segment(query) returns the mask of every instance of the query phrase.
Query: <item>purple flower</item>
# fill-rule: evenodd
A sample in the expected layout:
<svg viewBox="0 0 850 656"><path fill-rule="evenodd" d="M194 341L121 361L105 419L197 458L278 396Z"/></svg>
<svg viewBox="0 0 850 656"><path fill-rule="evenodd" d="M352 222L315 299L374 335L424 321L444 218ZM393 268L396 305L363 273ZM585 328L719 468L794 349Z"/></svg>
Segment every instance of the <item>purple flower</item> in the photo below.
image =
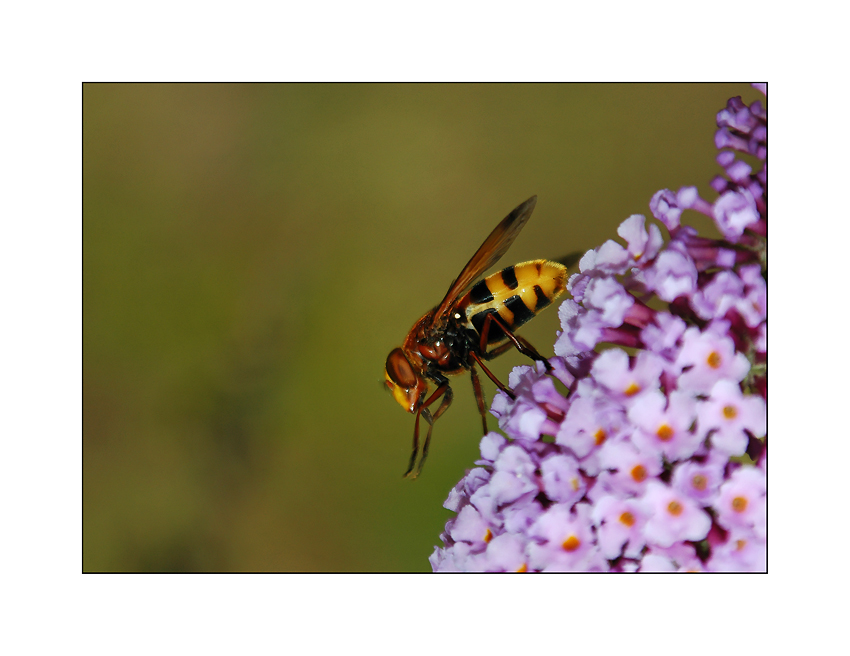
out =
<svg viewBox="0 0 850 656"><path fill-rule="evenodd" d="M681 215L683 208L679 204L676 195L669 190L665 189L657 192L650 201L649 206L653 216L663 223L671 232L679 228Z"/></svg>
<svg viewBox="0 0 850 656"><path fill-rule="evenodd" d="M569 508L585 496L586 490L586 485L577 461L565 454L554 453L541 461L540 468L540 475L543 491L549 499L566 504Z"/></svg>
<svg viewBox="0 0 850 656"><path fill-rule="evenodd" d="M517 533L504 533L493 538L486 546L484 551L467 559L468 571L511 572L523 572L528 571L527 543Z"/></svg>
<svg viewBox="0 0 850 656"><path fill-rule="evenodd" d="M766 428L766 412L764 400L759 396L743 395L739 385L729 379L720 379L712 388L709 398L701 403L697 412L699 419L699 433L704 435L710 433L712 446L716 449L732 456L740 456L745 452L748 442L747 433L756 437L764 436Z"/></svg>
<svg viewBox="0 0 850 656"><path fill-rule="evenodd" d="M735 303L735 309L744 320L747 326L753 328L759 327L766 319L766 306L767 294L766 283L757 264L740 267L740 278L744 284L744 297Z"/></svg>
<svg viewBox="0 0 850 656"><path fill-rule="evenodd" d="M682 338L682 345L675 363L684 371L679 378L679 387L698 393L706 393L711 390L714 384L721 379L729 379L738 382L745 377L750 368L750 363L745 354L736 351L733 339L720 331L711 330L709 325L709 329L701 331L697 327L688 328Z"/></svg>
<svg viewBox="0 0 850 656"><path fill-rule="evenodd" d="M729 191L720 196L714 205L714 214L718 228L730 242L736 243L746 227L758 222L760 218L754 199L749 190L744 189L739 191Z"/></svg>
<svg viewBox="0 0 850 656"><path fill-rule="evenodd" d="M697 269L692 259L685 253L678 250L666 250L661 252L654 262L652 267L645 271L646 283L650 290L655 292L660 299L670 302L681 296L688 296L696 289L697 279Z"/></svg>
<svg viewBox="0 0 850 656"><path fill-rule="evenodd" d="M596 381L606 388L609 394L626 402L636 398L644 392L653 390L658 387L661 373L664 369L664 360L650 351L643 351L631 362L626 352L620 349L613 348L605 351L595 360L592 367L591 374Z"/></svg>
<svg viewBox="0 0 850 656"><path fill-rule="evenodd" d="M641 505L648 519L645 530L645 535L649 541L662 547L669 547L678 542L700 540L706 537L711 526L711 517L694 500L674 488L657 481L651 481L641 500Z"/></svg>
<svg viewBox="0 0 850 656"><path fill-rule="evenodd" d="M766 112L760 102L747 106L737 97L718 114L715 142L725 150L716 158L724 173L711 181L716 200L703 199L695 186L657 192L650 202L650 210L669 233L636 214L625 220L616 231L625 244L610 240L585 254L567 286L573 297L559 309L560 328L549 370L540 363L515 368L508 380L513 396L497 392L491 408L507 438L493 432L481 438L481 458L451 492L445 506L454 512L430 561L435 571L764 571L766 567L766 279ZM684 209L712 218L723 239L704 238L681 221ZM763 161L756 168L736 156L739 151Z"/></svg>
<svg viewBox="0 0 850 656"><path fill-rule="evenodd" d="M521 437L527 433L533 439L533 435L538 435L545 418L545 413L542 409L537 407L530 395L517 396L519 403L510 403L507 396L496 395L491 411L499 421L499 426L514 439ZM531 389L531 381L523 381L527 391ZM515 375L516 370L510 374Z"/></svg>
<svg viewBox="0 0 850 656"><path fill-rule="evenodd" d="M719 496L713 506L717 514L718 521L724 528L733 529L751 530L756 534L763 535L765 519L765 496L766 488L764 472L757 468L751 467L735 469L730 478L721 485Z"/></svg>
<svg viewBox="0 0 850 656"><path fill-rule="evenodd" d="M723 480L723 472L726 459L716 457L705 462L685 461L675 467L671 483L674 488L698 502L704 507L712 503L717 496L719 487Z"/></svg>
<svg viewBox="0 0 850 656"><path fill-rule="evenodd" d="M573 510L567 504L555 504L542 515L529 530L528 534L535 540L529 544L529 563L532 568L541 571L574 571L603 570L607 564L597 544L590 515L590 507L585 504L577 504Z"/></svg>
<svg viewBox="0 0 850 656"><path fill-rule="evenodd" d="M625 419L625 413L620 405L594 390L587 380L582 380L577 387L576 394L568 410L556 436L555 442L570 450L579 459L583 459L602 445L605 441L617 436Z"/></svg>
<svg viewBox="0 0 850 656"><path fill-rule="evenodd" d="M525 495L535 495L538 490L535 475L536 464L528 453L520 445L510 444L503 449L494 464L494 472L489 482L489 491L492 502L498 507L516 501Z"/></svg>
<svg viewBox="0 0 850 656"><path fill-rule="evenodd" d="M622 553L627 558L638 558L645 544L644 529L647 517L639 502L633 498L622 499L614 495L608 495L599 499L593 507L592 516L597 532L599 545L603 555L608 559L615 559Z"/></svg>
<svg viewBox="0 0 850 656"><path fill-rule="evenodd" d="M641 562L640 572L663 572L667 571L694 572L704 571L704 567L691 543L685 542L676 542L669 547L661 547L654 545L648 548Z"/></svg>
<svg viewBox="0 0 850 656"><path fill-rule="evenodd" d="M663 237L657 225L651 225L648 232L645 227L645 216L636 214L624 221L618 229L619 236L626 240L628 253L635 264L643 264L652 260L658 253L663 243Z"/></svg>
<svg viewBox="0 0 850 656"><path fill-rule="evenodd" d="M622 325L626 313L636 301L614 277L593 278L586 287L584 297L584 304L586 308L596 309L599 313L600 319L606 326L617 326Z"/></svg>
<svg viewBox="0 0 850 656"><path fill-rule="evenodd" d="M674 391L666 397L662 392L654 390L645 394L639 403L635 403L628 411L628 417L637 428L631 439L641 452L650 453L657 452L670 462L682 460L694 455L702 442L701 437L690 430L696 416L696 401L688 392Z"/></svg>
<svg viewBox="0 0 850 656"><path fill-rule="evenodd" d="M736 571L766 571L766 540L751 533L740 533L732 532L724 543L718 544L713 550L711 558L706 564L706 570L723 572Z"/></svg>
<svg viewBox="0 0 850 656"><path fill-rule="evenodd" d="M623 497L641 497L645 491L648 482L661 474L663 470L663 463L661 455L658 451L643 451L637 448L632 438L608 442L600 454L599 459L604 471L597 477L597 484L593 490L594 496L600 490L606 493L614 492Z"/></svg>
<svg viewBox="0 0 850 656"><path fill-rule="evenodd" d="M705 320L710 320L724 317L728 310L736 306L743 297L744 284L738 276L730 270L719 271L711 280L695 293L692 299L692 303L694 310L699 317Z"/></svg>
<svg viewBox="0 0 850 656"><path fill-rule="evenodd" d="M668 361L672 360L672 355L676 352L679 341L686 330L687 324L680 318L665 312L657 312L653 322L645 327L641 333L641 338L648 353L655 353L660 355Z"/></svg>
<svg viewBox="0 0 850 656"><path fill-rule="evenodd" d="M466 542L473 546L482 546L492 538L492 532L487 522L475 508L473 505L467 505L460 510L451 527L447 527L447 531L453 540Z"/></svg>

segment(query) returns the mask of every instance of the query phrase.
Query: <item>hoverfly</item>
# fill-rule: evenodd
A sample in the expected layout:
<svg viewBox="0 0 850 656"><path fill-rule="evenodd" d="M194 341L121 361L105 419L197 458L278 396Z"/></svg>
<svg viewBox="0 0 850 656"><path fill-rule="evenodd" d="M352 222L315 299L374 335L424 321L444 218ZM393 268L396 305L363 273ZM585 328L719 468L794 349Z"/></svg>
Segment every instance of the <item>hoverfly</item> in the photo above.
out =
<svg viewBox="0 0 850 656"><path fill-rule="evenodd" d="M484 363L514 347L532 359L542 361L550 371L550 364L529 342L514 332L557 298L565 289L566 267L556 261L534 260L510 266L474 284L477 279L503 256L528 221L537 201L536 194L517 207L497 225L459 274L440 303L416 322L401 347L392 350L386 360L385 383L395 399L405 410L416 415L411 459L404 477L417 477L427 456L434 422L447 410L454 397L447 377L470 371L474 392L485 435L487 430L485 401L476 365L504 392L514 399L513 393L490 372ZM429 425L418 467L414 470L419 449L419 421L421 415ZM433 416L429 407L443 397ZM436 390L428 397L429 382L436 384Z"/></svg>

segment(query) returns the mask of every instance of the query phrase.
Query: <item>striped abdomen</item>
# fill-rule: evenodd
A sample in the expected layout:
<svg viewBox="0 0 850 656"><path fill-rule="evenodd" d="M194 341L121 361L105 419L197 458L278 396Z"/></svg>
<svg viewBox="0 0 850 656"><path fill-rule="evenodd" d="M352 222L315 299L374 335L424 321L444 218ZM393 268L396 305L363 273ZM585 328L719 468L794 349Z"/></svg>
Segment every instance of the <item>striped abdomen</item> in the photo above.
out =
<svg viewBox="0 0 850 656"><path fill-rule="evenodd" d="M559 263L543 260L535 260L508 267L476 283L456 306L457 311L465 313L466 323L480 334L487 313L497 312L510 328L517 329L554 301L565 289L567 269ZM500 327L491 321L488 331L488 345L495 345L506 340L506 336Z"/></svg>

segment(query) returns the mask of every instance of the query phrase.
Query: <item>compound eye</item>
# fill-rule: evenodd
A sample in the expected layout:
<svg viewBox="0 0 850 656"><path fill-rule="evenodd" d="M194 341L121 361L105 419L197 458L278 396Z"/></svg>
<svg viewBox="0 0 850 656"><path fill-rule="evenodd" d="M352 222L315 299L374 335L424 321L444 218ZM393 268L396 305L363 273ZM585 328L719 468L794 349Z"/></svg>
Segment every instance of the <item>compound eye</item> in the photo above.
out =
<svg viewBox="0 0 850 656"><path fill-rule="evenodd" d="M386 369L387 373L394 383L402 387L407 388L413 387L416 383L416 376L410 364L404 354L401 348L395 348L389 355L386 362Z"/></svg>

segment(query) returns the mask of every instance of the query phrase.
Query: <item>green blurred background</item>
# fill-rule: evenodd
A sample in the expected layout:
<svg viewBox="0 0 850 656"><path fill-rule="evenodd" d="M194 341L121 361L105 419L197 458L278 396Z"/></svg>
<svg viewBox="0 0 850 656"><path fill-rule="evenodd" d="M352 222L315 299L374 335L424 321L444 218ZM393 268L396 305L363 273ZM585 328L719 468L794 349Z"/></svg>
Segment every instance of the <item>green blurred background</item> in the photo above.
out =
<svg viewBox="0 0 850 656"><path fill-rule="evenodd" d="M748 85L360 84L137 85L87 84L83 87L84 202L83 561L84 571L431 571L428 561L450 512L441 507L449 491L476 458L481 427L467 375L455 380L455 403L435 428L429 461L418 481L404 480L414 422L382 388L384 360L420 316L439 301L453 278L498 221L532 194L540 195L533 218L499 266L534 258L553 258L615 238L617 225L634 212L649 215L648 202L655 190L694 184L713 199L715 114L730 96L759 97ZM558 312L549 310L522 331L544 354L551 353ZM512 351L492 363L501 379L524 358ZM488 404L495 387L484 379Z"/></svg>

